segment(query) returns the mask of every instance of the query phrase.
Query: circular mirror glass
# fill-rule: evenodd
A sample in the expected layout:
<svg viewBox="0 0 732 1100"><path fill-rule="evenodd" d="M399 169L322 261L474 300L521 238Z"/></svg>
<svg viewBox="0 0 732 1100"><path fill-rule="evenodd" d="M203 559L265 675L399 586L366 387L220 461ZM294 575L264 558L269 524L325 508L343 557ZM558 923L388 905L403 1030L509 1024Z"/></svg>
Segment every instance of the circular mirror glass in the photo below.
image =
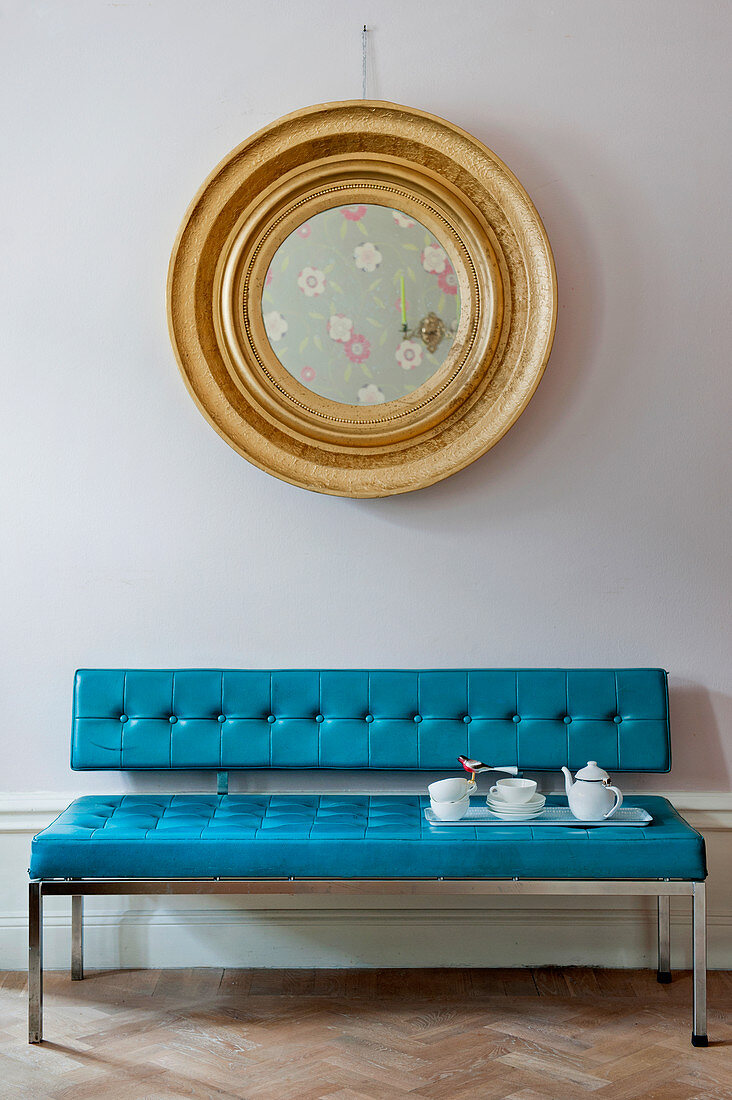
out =
<svg viewBox="0 0 732 1100"><path fill-rule="evenodd" d="M304 386L323 397L347 405L371 406L405 397L422 385L442 366L452 346L458 326L461 305L457 277L443 244L414 218L392 208L372 203L326 209L302 224L279 246L268 271L262 297L263 322L271 347L284 368Z"/></svg>

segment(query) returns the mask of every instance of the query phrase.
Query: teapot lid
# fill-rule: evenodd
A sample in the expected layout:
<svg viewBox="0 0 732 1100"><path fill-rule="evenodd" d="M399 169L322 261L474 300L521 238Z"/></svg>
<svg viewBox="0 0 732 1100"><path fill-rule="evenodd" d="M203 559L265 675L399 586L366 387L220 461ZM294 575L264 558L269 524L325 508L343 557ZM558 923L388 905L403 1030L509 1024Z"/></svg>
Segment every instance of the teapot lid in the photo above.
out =
<svg viewBox="0 0 732 1100"><path fill-rule="evenodd" d="M599 766L596 761L589 761L585 767L577 771L575 777L577 780L594 781L599 781L606 780L610 778L607 772Z"/></svg>

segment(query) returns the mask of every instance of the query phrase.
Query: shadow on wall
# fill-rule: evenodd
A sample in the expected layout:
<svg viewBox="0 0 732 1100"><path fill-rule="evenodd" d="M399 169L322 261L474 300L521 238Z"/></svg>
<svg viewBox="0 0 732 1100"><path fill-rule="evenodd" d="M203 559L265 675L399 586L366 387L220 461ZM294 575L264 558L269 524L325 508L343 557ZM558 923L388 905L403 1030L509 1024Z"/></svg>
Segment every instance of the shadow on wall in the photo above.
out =
<svg viewBox="0 0 732 1100"><path fill-rule="evenodd" d="M697 683L669 683L671 730L672 768L670 773L660 774L642 773L627 773L618 779L620 787L632 791L664 792L669 791L700 792L708 793L729 790L732 773L732 757L725 754L721 730L727 728L732 721L732 698L721 693L715 693Z"/></svg>
<svg viewBox="0 0 732 1100"><path fill-rule="evenodd" d="M373 500L348 499L346 504L397 525L427 530L436 522L443 527L446 509L463 513L461 521L482 526L485 510L477 506L476 492L485 484L501 485L501 508L506 519L505 506L530 512L546 506L546 478L540 473L552 459L566 468L568 425L592 373L592 360L607 356L608 301L622 302L622 326L612 326L612 367L595 375L590 405L586 404L583 434L594 424L610 425L620 413L619 378L637 368L633 352L646 322L637 292L652 257L640 257L629 227L637 217L647 226L653 222L653 210L642 194L629 190L630 178L618 179L613 166L598 162L595 149L576 150L576 132L552 133L553 146L559 144L558 163L582 165L582 195L572 194L572 175L553 176L549 165L537 163L525 147L514 151L515 135L504 129L505 120L499 125L472 127L477 136L498 149L519 172L546 226L557 267L559 306L554 346L545 376L521 417L487 455L448 479L417 492ZM616 431L610 431L607 443L594 448L596 464L608 465L607 446L620 445ZM609 236L612 248L600 248ZM537 456L541 446L544 452L539 466Z"/></svg>
<svg viewBox="0 0 732 1100"><path fill-rule="evenodd" d="M669 685L670 701L672 760L672 771L664 786L679 790L701 789L707 791L728 790L732 776L732 760L724 754L721 729L728 729L732 720L732 698L719 692L712 692L697 683L682 683Z"/></svg>

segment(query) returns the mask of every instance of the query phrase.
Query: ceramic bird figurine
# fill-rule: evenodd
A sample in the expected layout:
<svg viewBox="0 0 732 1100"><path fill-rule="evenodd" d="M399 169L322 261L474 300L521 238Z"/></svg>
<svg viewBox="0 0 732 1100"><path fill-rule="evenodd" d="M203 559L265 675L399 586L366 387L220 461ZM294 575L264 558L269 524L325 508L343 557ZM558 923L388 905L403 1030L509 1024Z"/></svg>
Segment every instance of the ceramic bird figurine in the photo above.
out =
<svg viewBox="0 0 732 1100"><path fill-rule="evenodd" d="M459 755L458 759L465 770L471 773L472 780L475 781L475 774L487 771L500 771L514 776L518 774L518 768L515 766L495 766L489 765L475 759L468 758L463 755Z"/></svg>

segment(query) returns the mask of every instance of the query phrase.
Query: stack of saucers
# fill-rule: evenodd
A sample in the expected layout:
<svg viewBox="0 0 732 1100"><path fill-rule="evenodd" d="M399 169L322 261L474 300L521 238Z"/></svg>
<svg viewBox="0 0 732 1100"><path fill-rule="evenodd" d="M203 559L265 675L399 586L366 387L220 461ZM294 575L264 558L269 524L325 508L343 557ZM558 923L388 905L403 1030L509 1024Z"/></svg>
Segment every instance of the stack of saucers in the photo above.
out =
<svg viewBox="0 0 732 1100"><path fill-rule="evenodd" d="M486 798L486 804L490 811L498 817L505 820L528 820L538 816L543 813L546 799L544 795L537 792L528 800L522 803L509 802L500 795L488 794Z"/></svg>

